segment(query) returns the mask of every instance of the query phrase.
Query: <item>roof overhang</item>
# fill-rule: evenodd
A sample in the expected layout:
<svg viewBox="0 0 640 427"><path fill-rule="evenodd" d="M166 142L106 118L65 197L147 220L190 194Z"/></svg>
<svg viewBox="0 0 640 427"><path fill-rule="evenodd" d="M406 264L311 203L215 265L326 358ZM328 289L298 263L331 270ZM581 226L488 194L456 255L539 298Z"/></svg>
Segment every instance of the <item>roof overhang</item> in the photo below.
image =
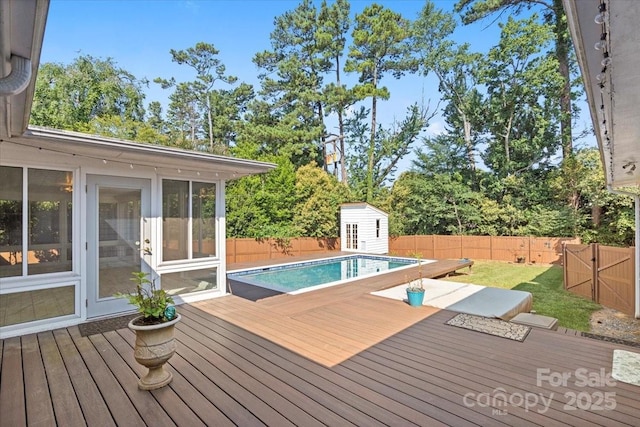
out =
<svg viewBox="0 0 640 427"><path fill-rule="evenodd" d="M607 185L612 188L639 186L640 179L640 0L562 0L565 10L578 61L583 78L592 120L600 151ZM601 11L606 9L605 21L599 25L594 19ZM595 45L602 40L606 41L600 49L596 49ZM607 53L609 59L605 60Z"/></svg>
<svg viewBox="0 0 640 427"><path fill-rule="evenodd" d="M182 173L186 175L199 175L224 180L233 180L244 176L267 172L277 166L275 164L216 155L164 146L140 143L94 135L30 126L21 136L12 138L4 142L21 146L23 149L32 150L34 158L51 153L69 155L81 160L83 164L126 166L153 169L159 173L170 174Z"/></svg>
<svg viewBox="0 0 640 427"><path fill-rule="evenodd" d="M9 92L3 95L0 90L0 138L7 138L14 136L21 135L27 127L29 120L41 50L49 4L49 0L0 0L0 89L9 80L16 77L17 65L26 66L31 69L21 70L29 81L25 85L19 84L15 86L19 90Z"/></svg>

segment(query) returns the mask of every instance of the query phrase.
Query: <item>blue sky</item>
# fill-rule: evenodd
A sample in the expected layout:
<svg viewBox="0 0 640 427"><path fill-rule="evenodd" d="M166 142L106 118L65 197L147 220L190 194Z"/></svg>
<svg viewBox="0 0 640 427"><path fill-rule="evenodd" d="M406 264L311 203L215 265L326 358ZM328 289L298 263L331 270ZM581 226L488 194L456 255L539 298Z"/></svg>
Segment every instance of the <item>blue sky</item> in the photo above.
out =
<svg viewBox="0 0 640 427"><path fill-rule="evenodd" d="M171 62L170 49L186 49L201 41L214 44L220 52L219 57L225 65L228 73L258 88L258 68L251 62L255 53L270 48L269 34L273 29L274 18L296 7L300 1L280 0L131 0L51 0L41 58L41 62L69 63L82 54L103 58L111 57L122 68L141 78L150 79L146 102L159 101L164 104L171 90L163 90L151 80L157 77L175 77L177 81L191 81L195 76L188 67ZM436 79L429 76L408 75L396 81L392 76L383 77L382 83L391 91L391 98L379 105L381 122L389 124L395 119L401 120L407 107L416 102L430 103L431 108L435 108L439 98ZM485 52L499 39L499 27L490 18L482 22L467 26L459 25L454 34L454 40L459 43L468 42L474 51ZM387 0L378 2L400 13L406 18L413 20L425 4L424 0ZM361 12L371 1L351 0L351 14ZM434 0L436 7L449 11L453 8L455 0ZM442 121L437 117L431 121L429 133L436 133L442 129ZM409 168L409 160L401 168Z"/></svg>

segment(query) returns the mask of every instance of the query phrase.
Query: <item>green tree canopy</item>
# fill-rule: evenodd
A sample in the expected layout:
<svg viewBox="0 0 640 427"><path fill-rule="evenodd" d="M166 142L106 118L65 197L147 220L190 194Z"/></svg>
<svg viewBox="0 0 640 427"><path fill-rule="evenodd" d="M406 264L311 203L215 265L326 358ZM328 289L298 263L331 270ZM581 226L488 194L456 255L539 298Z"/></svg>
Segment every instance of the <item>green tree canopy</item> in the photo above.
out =
<svg viewBox="0 0 640 427"><path fill-rule="evenodd" d="M294 208L294 214L293 221L301 230L302 235L312 237L339 237L339 208L341 204L350 201L349 190L337 181L335 177L325 172L313 162L298 169L296 173L296 196L297 202Z"/></svg>
<svg viewBox="0 0 640 427"><path fill-rule="evenodd" d="M89 55L78 56L71 64L45 63L41 65L38 73L30 123L32 124L66 130L89 131L91 121L98 118L105 120L109 117L116 117L123 123L142 122L144 118L143 102L145 97L143 90L147 81L137 79L134 75L119 67L112 58L103 59L95 58ZM135 134L129 137L135 138Z"/></svg>
<svg viewBox="0 0 640 427"><path fill-rule="evenodd" d="M502 27L499 44L491 49L482 65L480 82L487 86L486 121L486 130L489 134L488 145L482 156L484 163L500 177L526 172L535 167L546 167L549 161L556 153L560 145L558 126L560 113L557 95L563 81L557 70L557 63L555 59L544 54L545 44L553 38L549 26L537 22L535 15L528 19L517 21L510 18Z"/></svg>
<svg viewBox="0 0 640 427"><path fill-rule="evenodd" d="M372 202L376 185L374 178L374 170L377 166L375 162L378 126L377 117L378 111L377 102L378 98L388 99L389 95L388 88L379 86L381 79L387 74L391 74L396 78L400 78L405 72L417 70L417 62L411 54L412 50L410 42L411 30L410 22L397 13L378 4L374 3L366 7L355 19L355 26L352 33L352 42L345 67L346 71L356 71L359 75L359 85L353 89L358 99L372 98L370 111L371 121L369 128L370 133L366 150L365 185L365 201Z"/></svg>
<svg viewBox="0 0 640 427"><path fill-rule="evenodd" d="M172 61L181 64L187 65L196 72L195 81L177 83L174 77L168 79L156 78L155 82L161 85L162 89L175 88L170 97L169 115L172 123L177 123L173 127L179 142L183 146L188 145L197 150L218 153L225 152L230 143L229 139L235 132L230 124L229 113L233 118L238 111L233 111L234 102L238 102L240 96L253 95L249 85L244 85L236 91L214 90L214 86L218 81L229 84L236 83L237 77L226 74L226 68L218 57L219 51L213 44L202 42L197 42L194 47L190 47L185 50L170 49ZM248 101L244 100L238 110Z"/></svg>

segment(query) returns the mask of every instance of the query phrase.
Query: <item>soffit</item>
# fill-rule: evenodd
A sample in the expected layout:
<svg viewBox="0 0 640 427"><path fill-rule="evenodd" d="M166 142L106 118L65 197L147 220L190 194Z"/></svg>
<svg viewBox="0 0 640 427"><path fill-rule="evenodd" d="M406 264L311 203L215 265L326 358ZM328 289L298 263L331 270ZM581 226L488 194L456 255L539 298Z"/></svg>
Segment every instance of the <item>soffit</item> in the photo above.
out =
<svg viewBox="0 0 640 427"><path fill-rule="evenodd" d="M612 187L638 186L640 182L640 0L563 0L568 22L585 86L590 111L604 167L606 182ZM606 49L611 60L607 67L602 63L605 50L596 50L594 46L601 38L603 31L606 35ZM602 3L606 9L608 18L603 25L596 24L595 18Z"/></svg>
<svg viewBox="0 0 640 427"><path fill-rule="evenodd" d="M44 155L48 152L72 155L78 163L109 164L113 165L152 168L162 172L184 170L210 175L215 174L221 179L230 180L254 174L267 172L277 166L275 164L216 155L151 144L144 144L128 141L67 131L63 131L31 126L21 137L12 138L8 143L13 143L34 150L34 155Z"/></svg>

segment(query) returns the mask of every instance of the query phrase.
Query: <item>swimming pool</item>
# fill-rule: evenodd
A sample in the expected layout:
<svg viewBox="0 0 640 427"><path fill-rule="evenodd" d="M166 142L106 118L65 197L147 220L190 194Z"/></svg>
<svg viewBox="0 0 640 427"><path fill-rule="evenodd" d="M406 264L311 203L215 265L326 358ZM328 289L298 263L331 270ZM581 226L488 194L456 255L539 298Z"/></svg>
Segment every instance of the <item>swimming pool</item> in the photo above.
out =
<svg viewBox="0 0 640 427"><path fill-rule="evenodd" d="M405 269L417 265L418 260L414 258L406 258L356 254L358 255L343 256L296 263L290 263L246 270L237 270L228 272L228 278L237 281L285 293L295 294L335 285L384 273L394 270ZM422 259L422 263L430 262Z"/></svg>

